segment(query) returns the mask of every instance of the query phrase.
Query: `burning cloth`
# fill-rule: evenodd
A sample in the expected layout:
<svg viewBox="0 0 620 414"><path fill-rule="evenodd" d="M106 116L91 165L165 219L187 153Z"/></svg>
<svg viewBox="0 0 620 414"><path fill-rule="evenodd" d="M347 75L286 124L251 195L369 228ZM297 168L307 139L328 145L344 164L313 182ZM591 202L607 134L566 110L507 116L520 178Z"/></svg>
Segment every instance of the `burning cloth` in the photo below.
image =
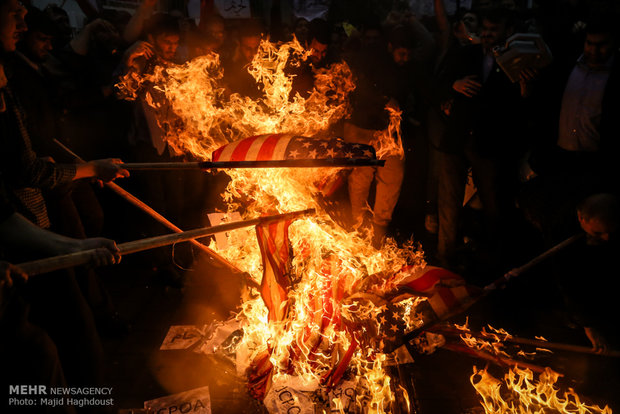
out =
<svg viewBox="0 0 620 414"><path fill-rule="evenodd" d="M334 255L326 256L321 267L318 288L309 293L303 309L289 295L295 284L295 278L291 266L292 251L288 238L289 220L257 226L256 230L263 262L263 275L260 291L264 303L268 310L268 322L277 328L266 348L255 354L246 372L250 393L257 399L264 400L275 391L279 396L284 388L292 394L301 393L297 399L309 399L308 392L320 390L324 395L333 392L345 381L354 381L347 386L368 392L369 385L350 373L350 364L355 353L361 351L368 365L386 357L380 355L394 350L403 343L402 336L406 332L418 327L410 322L425 323L438 320L466 304L477 291L465 284L460 276L440 268L407 266L392 275L371 275L360 283L348 283L352 280L344 264ZM285 337L292 328L293 315L301 312L305 314L305 326L297 330L296 337L288 342L285 361L273 355L281 336ZM303 382L300 378L307 374L298 368L301 363L313 371L312 380ZM347 339L340 343L331 343L327 338L335 333ZM294 388L295 383L304 384Z"/></svg>
<svg viewBox="0 0 620 414"><path fill-rule="evenodd" d="M325 140L287 134L266 134L247 138L222 146L212 153L212 161L256 161L302 159L349 159L353 158L376 159L375 149L371 145L345 143L342 139L336 138Z"/></svg>

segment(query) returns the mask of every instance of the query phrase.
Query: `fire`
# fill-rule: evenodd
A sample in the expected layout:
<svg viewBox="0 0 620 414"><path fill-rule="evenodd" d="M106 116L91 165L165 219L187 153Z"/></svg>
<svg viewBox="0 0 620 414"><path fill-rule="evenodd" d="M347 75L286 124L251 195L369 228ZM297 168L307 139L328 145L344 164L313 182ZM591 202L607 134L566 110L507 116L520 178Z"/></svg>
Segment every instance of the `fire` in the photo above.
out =
<svg viewBox="0 0 620 414"><path fill-rule="evenodd" d="M463 331L464 333L460 335L461 340L469 347L476 350L489 352L494 355L510 357L511 355L507 353L504 347L504 341L512 337L505 329L497 329L488 324L489 332L484 327L480 333L489 340L474 336L469 333L468 321L467 319L464 325L455 324L454 326L459 330Z"/></svg>
<svg viewBox="0 0 620 414"><path fill-rule="evenodd" d="M512 368L505 376L503 382L495 378L484 369L480 371L474 366L474 373L469 380L483 399L482 404L487 414L512 413L544 413L553 412L570 414L577 413L591 413L612 414L611 410L607 405L603 408L593 405L589 405L581 401L580 397L571 389L562 393L556 385L559 375L555 372L548 368L536 380L531 370L527 369L523 370L516 367Z"/></svg>
<svg viewBox="0 0 620 414"><path fill-rule="evenodd" d="M339 63L317 71L315 88L306 99L298 95L291 97L292 78L284 73L288 64L297 65L310 54L296 41L279 45L263 40L255 57L247 69L264 91L264 97L256 100L237 94L230 94L222 84L223 71L217 54L208 54L181 65L156 66L153 72L138 78L134 73L127 74L117 86L123 96L130 99L137 99L136 89L146 88L146 100L157 112L157 121L165 132L168 144L179 153L188 153L207 161L212 151L229 142L259 134L289 132L305 136L315 136L346 115L348 108L347 96L354 88L351 71L345 63Z"/></svg>
<svg viewBox="0 0 620 414"><path fill-rule="evenodd" d="M237 369L241 375L258 356L267 355L273 368L272 384L298 383L301 389L319 389L327 374L344 359L351 357L346 376L357 391L352 399L357 406L374 413L389 412L394 399L389 376L384 373L385 356L367 345L357 346L368 332L377 332L381 326L371 326L379 308L371 301L346 301L369 275L391 275L407 264L422 264L422 252L409 245L403 248L389 240L381 251L372 248L367 235L347 232L335 223L318 203L317 183L337 173L338 169L239 169L226 171L231 181L224 195L231 212L241 210L242 215L253 217L264 214L314 208L319 212L315 217L297 220L288 229L293 251L294 288L289 294L290 311L287 320L269 323L267 310L259 295L254 295L243 302L236 317L244 322L244 334L236 349ZM227 92L220 82L223 75L217 55L206 55L180 66L156 67L153 73L140 78L128 76L120 86L128 97L135 97L135 86L146 87L146 100L155 110L169 145L179 153L189 153L200 159L208 160L212 151L229 142L257 134L286 132L306 136L324 136L328 128L348 113L348 94L355 88L350 68L343 62L315 72L315 88L305 100L298 94L291 97L292 78L284 73L287 65L299 64L309 55L297 41L278 45L262 40L257 55L247 69L264 91L264 96L257 100ZM261 277L261 256L254 235L243 230L231 232L228 249L218 252L259 281ZM376 148L379 155L403 154L398 111L390 110L392 122L387 134L377 137ZM360 322L360 333L353 333L347 326ZM333 398L332 406L344 403L343 396Z"/></svg>
<svg viewBox="0 0 620 414"><path fill-rule="evenodd" d="M373 248L368 234L348 232L335 223L319 202L318 183L338 173L340 169L236 169L226 171L231 180L223 196L230 212L238 211L245 217L315 208L317 216L295 221L288 230L294 256L292 264L294 287L289 293L290 312L282 322L269 322L267 309L259 295L253 292L240 305L236 318L242 322L243 336L234 346L238 374L243 376L257 358L265 357L274 370L270 379L271 389L285 392L282 384L295 384L300 393L286 401L300 403L305 394L314 392L312 400L322 412L357 412L384 413L392 411L395 396L390 376L385 373L387 356L370 339L383 329L377 318L386 302L362 293L369 280L381 283L407 265L424 266L423 251L412 243L400 247L389 238L381 250ZM222 83L223 74L218 56L214 54L199 57L183 65L156 66L152 73L141 76L129 74L117 85L125 97L136 99L138 89L142 89L145 101L153 108L170 147L179 154L190 154L198 159L209 160L213 151L225 144L253 135L273 133L292 133L305 136L324 136L331 125L346 116L349 110L347 97L355 87L350 69L344 62L316 71L315 87L308 97L291 96L292 78L286 74L287 65L300 64L309 54L297 41L276 45L264 40L248 70L264 91L264 97L255 100L229 92ZM230 231L228 248L219 251L214 241L210 247L260 282L262 275L261 253L252 230ZM500 395L501 383L483 371L475 370L472 382L482 397L486 412L517 412ZM373 143L379 158L391 155L404 156L400 131L400 111L388 106L391 120L387 133L378 135ZM531 373L515 369L506 380L510 390L520 395L518 404L524 404L533 389L549 393L553 385L532 385ZM414 298L399 304L407 327L413 329L423 322L414 309L425 298ZM566 406L577 406L578 399L573 392L560 399L556 392L541 398L536 404L567 401ZM332 370L349 359L342 381L326 390ZM548 384L552 378L551 374L540 378L541 383ZM499 340L492 347L496 353L502 353ZM474 346L481 346L463 335Z"/></svg>

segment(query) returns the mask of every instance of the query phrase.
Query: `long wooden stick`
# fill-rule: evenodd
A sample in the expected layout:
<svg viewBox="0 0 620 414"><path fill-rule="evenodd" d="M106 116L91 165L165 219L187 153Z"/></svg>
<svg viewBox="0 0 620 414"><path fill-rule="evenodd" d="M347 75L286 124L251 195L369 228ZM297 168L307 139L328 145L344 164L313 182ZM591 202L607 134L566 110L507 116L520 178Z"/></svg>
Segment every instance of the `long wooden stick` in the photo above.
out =
<svg viewBox="0 0 620 414"><path fill-rule="evenodd" d="M514 344L533 346L539 348L547 348L556 350L580 353L614 357L620 357L620 351L614 351L614 350L603 353L598 353L591 347L569 344L545 341L533 339L517 337L512 335L505 335L492 333L478 332L472 331L468 329L464 330L459 329L449 326L436 326L428 330L437 333L447 335L459 335L466 333L479 338L499 337L503 342L516 343Z"/></svg>
<svg viewBox="0 0 620 414"><path fill-rule="evenodd" d="M135 206L143 211L168 228L178 233L184 231L178 227L162 215L147 204L114 182L105 183L106 187L114 192ZM220 255L216 252L197 240L188 240L191 244L198 248L206 254L218 264L227 268L234 273L245 274L242 270ZM75 154L72 150L56 139L53 139L55 143L79 162L85 162L79 155ZM246 281L255 287L259 285L249 277L245 277Z"/></svg>
<svg viewBox="0 0 620 414"><path fill-rule="evenodd" d="M129 170L184 170L207 169L249 168L314 168L325 167L329 168L344 167L373 166L384 166L385 160L358 158L334 158L332 159L301 159L279 160L243 161L222 161L212 162L208 161L200 162L164 162L142 163L126 163L122 166Z"/></svg>
<svg viewBox="0 0 620 414"><path fill-rule="evenodd" d="M289 220L316 213L314 209L308 209L294 212L262 217L248 220L233 222L215 226L200 228L179 233L169 234L142 239L124 243L117 245L122 256L123 255L139 252L209 235L280 220ZM25 272L31 276L71 267L87 264L90 261L95 250L93 249L70 254L57 256L23 263L18 265Z"/></svg>
<svg viewBox="0 0 620 414"><path fill-rule="evenodd" d="M441 348L451 351L468 355L476 358L480 358L494 363L500 366L505 366L509 367L516 366L525 369L529 369L534 372L541 373L545 371L545 368L537 365L517 360L502 356L493 355L483 351L473 349L463 345L451 344L444 344ZM559 373L560 377L564 374Z"/></svg>
<svg viewBox="0 0 620 414"><path fill-rule="evenodd" d="M462 313L481 299L505 284L509 280L520 275L529 270L538 264L554 255L579 239L583 236L583 232L572 236L537 256L525 264L517 268L511 270L496 280L485 287L479 295L471 298L460 306L443 316L430 321L408 333L403 336L403 340L407 342L411 340L428 328Z"/></svg>
<svg viewBox="0 0 620 414"><path fill-rule="evenodd" d="M584 236L584 233L580 233L572 236L554 246L518 268L513 269L484 288L485 292L490 292L504 285L510 279L518 276L534 267L543 261L559 252Z"/></svg>

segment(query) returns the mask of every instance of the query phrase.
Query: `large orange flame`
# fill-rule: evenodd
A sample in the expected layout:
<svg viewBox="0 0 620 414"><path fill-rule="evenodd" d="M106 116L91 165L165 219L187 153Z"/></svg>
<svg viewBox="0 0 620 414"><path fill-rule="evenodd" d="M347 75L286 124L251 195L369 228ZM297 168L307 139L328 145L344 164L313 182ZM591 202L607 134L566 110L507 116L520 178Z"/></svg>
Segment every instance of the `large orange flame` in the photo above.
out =
<svg viewBox="0 0 620 414"><path fill-rule="evenodd" d="M371 320L377 313L373 304L321 298L320 293L336 289L340 298L350 296L362 280L373 274L391 275L407 264L422 264L422 252L414 250L413 243L402 249L389 240L381 251L374 249L364 235L349 233L336 224L317 202L316 183L337 173L339 169L238 169L225 171L232 178L224 196L231 211L242 208L244 214L253 217L269 212L281 212L312 208L319 212L316 217L300 220L290 225L289 234L294 253L293 264L296 281L295 289L290 292L291 311L287 320L280 323L268 323L267 310L258 295L243 302L237 317L244 320L244 335L236 350L238 371L242 372L256 356L269 349L274 383L285 377L293 376L307 384L319 385L322 377L342 358L354 339L338 322L322 327L320 314L328 313L358 320ZM292 78L285 73L286 64L300 62L309 55L297 41L278 45L262 40L257 54L248 70L264 90L264 96L257 100L235 94L228 95L219 83L222 73L217 55L202 56L181 66L157 67L154 72L139 79L129 75L121 85L127 96L136 96L132 88L147 86L146 100L155 109L169 145L177 151L207 160L213 150L229 142L257 134L286 132L307 136L319 136L348 113L348 95L355 88L349 67L343 62L316 71L314 88L307 98L291 96ZM383 371L385 357L368 347L359 347L355 352L349 366L355 380L366 389L363 403L371 412L386 413L394 399L389 378ZM261 257L253 234L242 230L230 233L229 248L218 252L260 281ZM385 135L378 136L375 144L380 155L403 154L400 136L400 113L391 110L392 125ZM242 207L237 201L241 195L245 201ZM297 354L291 359L292 349Z"/></svg>
<svg viewBox="0 0 620 414"><path fill-rule="evenodd" d="M523 370L516 367L510 369L503 382L495 378L484 369L480 371L474 366L474 373L470 379L473 385L483 399L482 404L487 414L538 413L542 414L551 412L567 414L581 413L591 413L612 414L611 409L607 405L603 408L582 402L579 396L571 389L562 393L556 385L558 374L548 368L536 380L532 372L527 369Z"/></svg>
<svg viewBox="0 0 620 414"><path fill-rule="evenodd" d="M287 321L269 323L267 309L257 293L241 303L237 318L243 321L244 336L236 346L237 370L242 374L257 355L269 350L269 359L274 368L272 382L290 381L319 389L322 378L343 356L355 339L349 331L336 323L323 327L318 313L335 315L359 324L360 340L382 330L376 318L383 305L380 300L361 300L359 289L369 277L389 277L406 265L424 266L423 252L412 243L400 247L390 238L380 251L372 247L368 235L348 232L335 223L317 201L317 183L337 173L339 169L239 169L225 171L232 178L224 195L230 212L239 210L246 217L255 217L262 214L316 208L317 216L293 222L288 231L294 253L293 266L295 287L290 293L291 310ZM291 96L292 79L286 72L287 64L300 64L309 54L297 41L278 45L262 40L257 55L247 69L264 91L264 97L255 100L236 94L229 94L220 82L223 75L218 56L213 54L200 57L180 66L156 67L152 73L141 76L129 74L117 85L126 97L134 99L140 94L154 108L169 145L178 153L190 154L199 159L209 160L213 151L223 145L252 135L283 132L307 136L322 136L333 124L348 114L348 94L355 88L352 73L345 62L315 71L315 86L308 97ZM357 347L349 365L352 381L365 391L357 397L357 407L371 413L389 413L395 400L389 376L385 374L386 357L368 344ZM245 229L229 233L229 247L217 252L260 281L262 273L261 255L253 232ZM501 398L499 382L483 371L475 370L472 382L482 397L487 413L518 412ZM403 155L400 133L400 112L392 108L385 108L390 112L391 126L374 140L378 156ZM522 395L533 395L542 385L532 385L531 374L514 369L507 380L511 390ZM418 327L423 323L414 310L421 298L401 303L408 327ZM340 301L333 296L324 299L319 295L330 290L339 292ZM557 393L546 399L562 405ZM343 412L339 397L333 400L337 410ZM550 374L539 381L546 385L552 378ZM552 384L542 386L548 393Z"/></svg>

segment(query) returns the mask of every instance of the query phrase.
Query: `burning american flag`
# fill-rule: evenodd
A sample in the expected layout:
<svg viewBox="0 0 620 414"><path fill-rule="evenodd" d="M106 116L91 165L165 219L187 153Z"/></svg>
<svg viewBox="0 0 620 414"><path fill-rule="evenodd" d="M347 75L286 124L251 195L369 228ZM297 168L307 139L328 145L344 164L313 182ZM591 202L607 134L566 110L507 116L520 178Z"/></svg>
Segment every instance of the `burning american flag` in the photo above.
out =
<svg viewBox="0 0 620 414"><path fill-rule="evenodd" d="M228 248L217 252L259 281L262 273L260 293L243 301L235 318L245 321L242 334L234 347L237 373L247 375L250 392L262 400L269 390L279 391L278 398L301 405L301 397L296 401L289 389L297 387L305 393L307 405L329 412L344 412L344 393L337 389L347 383L347 390L355 390L351 412L393 413L394 393L384 364L387 357L366 343L381 329L378 317L388 304L401 306L404 325L394 337L424 325L427 317L414 310L426 306L430 320L438 320L465 303L471 294L459 278L424 265L422 251L412 244L400 246L390 239L379 252L361 235L349 233L335 223L314 197L318 187L332 194L333 180L342 170L333 168L303 169L228 169L231 180L224 197L231 211L241 211L243 215L257 216L269 211L292 211L309 208L317 208L317 217L257 229L258 243L246 232L231 232ZM350 70L344 62L317 71L315 88L307 99L290 95L292 80L283 72L290 55L306 53L298 43L278 45L263 41L248 71L263 87L265 97L254 100L234 94L227 98L221 93L219 59L210 54L182 65L155 71L149 79L167 100L184 128L166 128L168 144L180 152L187 152L202 160L225 161L332 159L352 157L376 158L374 149L337 140L320 140L304 137L318 135L347 115L348 95L355 87ZM402 152L401 140L388 135L374 147L380 159L385 153ZM395 115L389 130L397 134L399 129ZM329 393L326 387L334 387L335 393ZM171 120L161 119L162 126Z"/></svg>
<svg viewBox="0 0 620 414"><path fill-rule="evenodd" d="M256 161L302 159L376 159L375 149L370 145L346 143L342 139L336 138L327 140L293 135L294 134L267 134L246 138L223 146L212 153L212 161Z"/></svg>

